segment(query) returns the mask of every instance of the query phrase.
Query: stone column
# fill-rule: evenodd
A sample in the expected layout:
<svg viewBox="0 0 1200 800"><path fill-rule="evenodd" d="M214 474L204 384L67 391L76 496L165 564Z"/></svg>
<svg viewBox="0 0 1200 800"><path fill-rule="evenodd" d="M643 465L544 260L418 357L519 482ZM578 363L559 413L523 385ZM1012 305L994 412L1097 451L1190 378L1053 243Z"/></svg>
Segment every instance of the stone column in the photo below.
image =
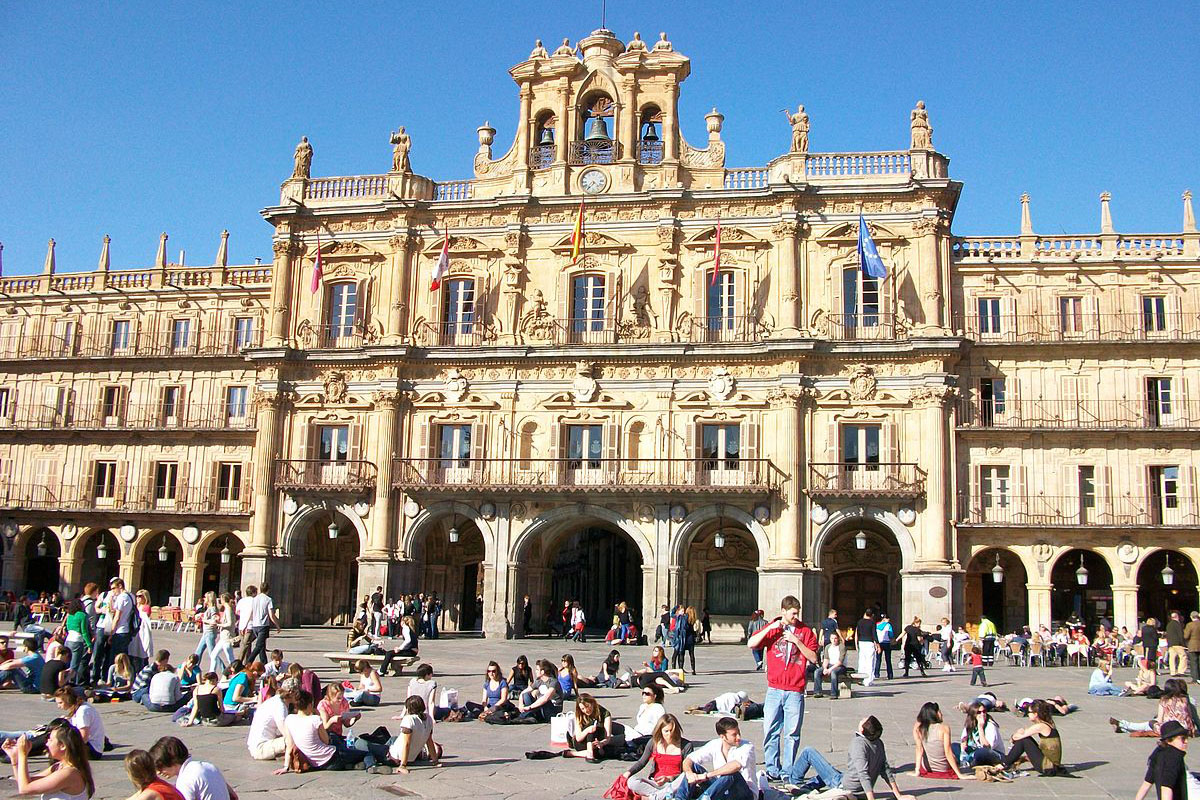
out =
<svg viewBox="0 0 1200 800"><path fill-rule="evenodd" d="M1113 596L1113 624L1118 628L1125 626L1135 631L1139 621L1137 603L1138 583L1121 585L1114 584L1112 588ZM1161 620L1159 624L1164 624Z"/></svg>
<svg viewBox="0 0 1200 800"><path fill-rule="evenodd" d="M138 562L131 555L123 554L118 563L118 575L124 582L128 590L133 590L137 588L137 580Z"/></svg>
<svg viewBox="0 0 1200 800"><path fill-rule="evenodd" d="M394 515L392 477L397 409L400 398L399 392L392 390L375 391L373 398L377 412L371 449L377 468L377 477L373 507L371 511L366 548L366 558L389 560L395 547L392 531L392 520Z"/></svg>
<svg viewBox="0 0 1200 800"><path fill-rule="evenodd" d="M72 557L60 556L58 560L59 572L59 590L64 597L68 597L82 588L77 581L78 559Z"/></svg>
<svg viewBox="0 0 1200 800"><path fill-rule="evenodd" d="M665 596L660 593L657 576L657 567L655 563L642 565L642 598L641 619L639 623L640 631L652 641L659 617L658 606L668 602Z"/></svg>
<svg viewBox="0 0 1200 800"><path fill-rule="evenodd" d="M672 83L666 88L667 96L666 108L662 109L663 119L664 161L671 162L679 161L679 141L681 137L678 125L678 100L679 88L677 84Z"/></svg>
<svg viewBox="0 0 1200 800"><path fill-rule="evenodd" d="M519 171L527 171L530 161L531 137L535 134L533 127L535 123L531 115L532 91L531 85L527 82L522 84L519 92L520 104L520 123L517 128L517 140L516 144L518 164L516 168Z"/></svg>
<svg viewBox="0 0 1200 800"><path fill-rule="evenodd" d="M389 238L388 243L392 248L389 273L386 279L383 314L387 320L386 331L383 340L385 344L396 345L402 344L408 333L405 329L404 311L410 272L412 267L412 251L416 238L410 233L398 233Z"/></svg>
<svg viewBox="0 0 1200 800"><path fill-rule="evenodd" d="M793 219L782 221L773 227L772 232L777 240L778 268L777 273L779 280L778 291L778 311L776 336L795 336L803 323L803 311L797 288L797 250L796 235L800 225Z"/></svg>
<svg viewBox="0 0 1200 800"><path fill-rule="evenodd" d="M685 579L685 570L683 564L673 564L668 567L669 587L665 603L673 609L673 606L684 600L686 592Z"/></svg>
<svg viewBox="0 0 1200 800"><path fill-rule="evenodd" d="M794 389L777 388L768 393L767 398L771 411L769 417L770 424L761 440L773 442L773 447L769 452L772 461L786 476L783 480L783 502L773 509L774 521L771 527L773 533L772 552L763 555L767 561L796 564L800 557L800 540L806 515L802 511L801 473L804 468L800 445L803 438L801 408L801 393ZM762 479L769 478L764 464Z"/></svg>
<svg viewBox="0 0 1200 800"><path fill-rule="evenodd" d="M203 563L197 563L194 559L190 561L181 561L180 568L180 586L181 606L186 609L195 605L199 592L199 580L204 567Z"/></svg>
<svg viewBox="0 0 1200 800"><path fill-rule="evenodd" d="M282 394L277 387L273 390L256 390L253 396L253 407L256 413L258 434L255 442L254 455L253 504L254 512L249 541L243 555L266 555L271 545L272 532L275 522L275 494L273 486L274 461L279 452Z"/></svg>
<svg viewBox="0 0 1200 800"><path fill-rule="evenodd" d="M575 136L574 126L574 120L569 119L569 86L566 78L562 78L558 87L557 120L555 134L555 161L561 165L567 162L569 141Z"/></svg>
<svg viewBox="0 0 1200 800"><path fill-rule="evenodd" d="M1026 587L1028 596L1027 601L1029 623L1031 630L1036 631L1040 625L1051 626L1051 594L1052 586L1048 584L1037 584L1030 582Z"/></svg>
<svg viewBox="0 0 1200 800"><path fill-rule="evenodd" d="M624 113L622 131L613 133L618 139L623 152L623 160L637 161L636 145L638 141L639 127L639 115L637 107L638 85L634 76L628 75L622 88L624 96ZM626 190L632 190L631 186Z"/></svg>
<svg viewBox="0 0 1200 800"><path fill-rule="evenodd" d="M486 638L503 639L514 635L519 627L515 616L520 609L521 571L524 565L511 562L510 543L512 536L512 526L510 506L506 503L497 503L496 516L490 521L495 537L494 549L488 554L490 561L484 563L484 604L483 629ZM508 564L507 569L497 568L498 564Z"/></svg>
<svg viewBox="0 0 1200 800"><path fill-rule="evenodd" d="M292 304L292 261L303 251L300 242L290 236L277 240L273 243L274 263L273 261L269 324L266 345L270 347L283 347L288 341L289 312Z"/></svg>
<svg viewBox="0 0 1200 800"><path fill-rule="evenodd" d="M944 567L947 563L949 522L951 510L949 504L950 467L949 462L949 423L947 410L954 393L953 388L946 386L921 387L913 392L912 403L920 415L922 431L920 447L920 463L927 473L925 491L926 506L920 520L921 535L916 556L916 566Z"/></svg>
<svg viewBox="0 0 1200 800"><path fill-rule="evenodd" d="M945 318L938 241L938 231L942 223L936 218L924 217L917 220L913 228L917 236L916 249L917 263L915 271L917 278L917 286L913 289L920 294L915 300L921 304L922 318L921 324L932 327L944 327L948 324ZM895 310L898 316L900 309L898 304ZM898 295L896 301L901 299Z"/></svg>

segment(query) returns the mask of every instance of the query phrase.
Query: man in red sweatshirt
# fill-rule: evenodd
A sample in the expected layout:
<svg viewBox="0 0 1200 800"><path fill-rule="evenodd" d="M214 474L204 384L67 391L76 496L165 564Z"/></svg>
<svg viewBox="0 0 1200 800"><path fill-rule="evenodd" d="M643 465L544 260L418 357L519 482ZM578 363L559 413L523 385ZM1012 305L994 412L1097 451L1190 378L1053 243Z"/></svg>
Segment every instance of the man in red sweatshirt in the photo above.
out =
<svg viewBox="0 0 1200 800"><path fill-rule="evenodd" d="M769 780L778 780L787 775L798 752L803 721L807 667L809 663L816 663L818 643L815 634L800 618L800 603L796 597L789 595L782 599L780 616L752 636L748 642L749 649L762 649L766 657L767 690L764 707L764 758Z"/></svg>

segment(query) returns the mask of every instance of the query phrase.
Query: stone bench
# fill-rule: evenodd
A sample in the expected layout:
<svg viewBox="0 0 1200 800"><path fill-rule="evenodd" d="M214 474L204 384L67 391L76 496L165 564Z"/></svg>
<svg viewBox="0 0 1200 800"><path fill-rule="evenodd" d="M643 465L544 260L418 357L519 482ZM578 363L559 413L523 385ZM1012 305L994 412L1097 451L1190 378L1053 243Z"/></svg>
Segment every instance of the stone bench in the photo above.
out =
<svg viewBox="0 0 1200 800"><path fill-rule="evenodd" d="M323 657L339 665L344 665L349 673L354 674L358 662L365 661L373 665L376 669L380 668L385 658L384 654L356 654L340 652L330 652L322 654ZM420 660L418 656L394 657L390 666L394 668L397 673L402 673L404 668L413 665Z"/></svg>

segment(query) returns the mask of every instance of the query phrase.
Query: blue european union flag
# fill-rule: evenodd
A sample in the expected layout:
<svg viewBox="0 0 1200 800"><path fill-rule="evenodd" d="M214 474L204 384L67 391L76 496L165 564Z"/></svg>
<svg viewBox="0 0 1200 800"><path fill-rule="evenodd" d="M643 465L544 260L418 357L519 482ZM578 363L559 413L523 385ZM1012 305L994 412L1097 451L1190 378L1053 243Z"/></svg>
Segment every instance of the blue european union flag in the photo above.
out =
<svg viewBox="0 0 1200 800"><path fill-rule="evenodd" d="M877 250L876 246L871 237L864 218L860 213L858 244L857 251L861 266L865 274L869 277L879 279L887 277L887 268Z"/></svg>

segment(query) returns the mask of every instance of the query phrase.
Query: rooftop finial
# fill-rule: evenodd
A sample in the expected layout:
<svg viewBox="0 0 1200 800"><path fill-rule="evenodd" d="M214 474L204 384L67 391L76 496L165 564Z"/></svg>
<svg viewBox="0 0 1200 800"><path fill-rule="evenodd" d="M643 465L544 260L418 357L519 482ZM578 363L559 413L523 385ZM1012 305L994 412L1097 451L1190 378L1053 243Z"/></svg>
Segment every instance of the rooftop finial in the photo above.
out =
<svg viewBox="0 0 1200 800"><path fill-rule="evenodd" d="M1197 227L1192 204L1192 192L1189 190L1185 190L1182 195L1184 206L1183 233L1193 233L1197 232Z"/></svg>
<svg viewBox="0 0 1200 800"><path fill-rule="evenodd" d="M930 124L924 100L919 100L910 114L911 141L910 150L932 150L932 128Z"/></svg>
<svg viewBox="0 0 1200 800"><path fill-rule="evenodd" d="M1020 198L1021 206L1021 235L1026 236L1034 234L1031 220L1030 205L1030 196L1027 192L1022 194Z"/></svg>
<svg viewBox="0 0 1200 800"><path fill-rule="evenodd" d="M55 240L52 238L48 240L47 252L45 259L43 273L49 275L54 275L56 266L55 257Z"/></svg>
<svg viewBox="0 0 1200 800"><path fill-rule="evenodd" d="M228 242L229 234L228 230L222 230L220 237L220 245L216 257L214 266L223 267L227 267L228 257Z"/></svg>
<svg viewBox="0 0 1200 800"><path fill-rule="evenodd" d="M110 238L107 234L103 237L102 244L102 248L98 264L98 271L108 271L110 267Z"/></svg>
<svg viewBox="0 0 1200 800"><path fill-rule="evenodd" d="M1110 206L1111 194L1106 191L1101 193L1100 197L1101 205L1101 234L1107 234L1114 233L1114 229L1111 215Z"/></svg>
<svg viewBox="0 0 1200 800"><path fill-rule="evenodd" d="M168 238L168 234L164 231L160 236L160 240L155 260L155 266L161 269L167 267L167 259L166 250Z"/></svg>

